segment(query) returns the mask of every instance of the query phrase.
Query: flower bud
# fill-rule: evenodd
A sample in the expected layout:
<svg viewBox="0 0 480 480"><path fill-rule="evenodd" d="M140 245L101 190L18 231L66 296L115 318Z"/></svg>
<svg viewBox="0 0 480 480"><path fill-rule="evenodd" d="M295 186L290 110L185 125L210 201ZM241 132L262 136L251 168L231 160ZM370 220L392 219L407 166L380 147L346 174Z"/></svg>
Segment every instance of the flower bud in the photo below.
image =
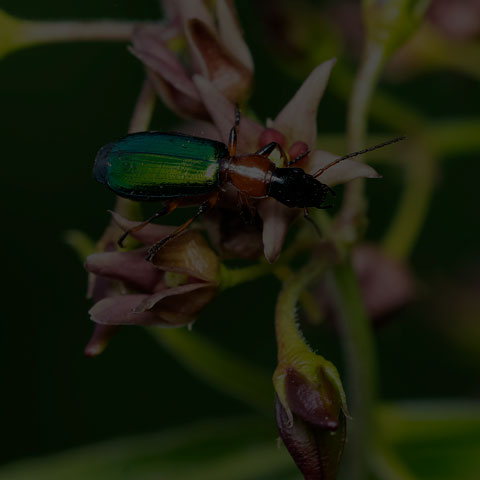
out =
<svg viewBox="0 0 480 480"><path fill-rule="evenodd" d="M277 393L276 402L276 420L281 438L305 479L330 480L336 479L344 446L346 430L344 393L335 367L324 359L312 353L309 362L302 365L289 366L279 365L274 375L274 382Z"/></svg>
<svg viewBox="0 0 480 480"><path fill-rule="evenodd" d="M275 403L277 425L283 442L306 480L333 480L337 478L340 461L345 441L346 429L345 415L340 413L338 426L335 431L326 430L306 422L300 417L294 414L291 420L277 396Z"/></svg>

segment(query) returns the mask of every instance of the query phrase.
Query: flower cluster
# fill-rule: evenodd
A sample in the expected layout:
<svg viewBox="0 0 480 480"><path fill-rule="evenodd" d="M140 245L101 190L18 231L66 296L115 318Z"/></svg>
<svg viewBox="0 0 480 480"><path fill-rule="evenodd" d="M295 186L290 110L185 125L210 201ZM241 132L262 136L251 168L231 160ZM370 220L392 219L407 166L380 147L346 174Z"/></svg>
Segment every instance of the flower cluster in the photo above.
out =
<svg viewBox="0 0 480 480"><path fill-rule="evenodd" d="M198 312L216 296L220 262L217 256L210 248L201 234L195 230L186 233L168 244L155 255L151 262L145 262L147 247L128 251L108 251L90 255L85 262L85 267L92 276L90 294L95 303L90 312L91 319L98 324L92 338L86 348L86 353L91 356L101 353L109 339L115 332L118 325L152 325L164 327L177 327L192 324ZM132 235L140 242L149 245L171 233L174 228L151 224ZM125 231L137 225L114 213L114 220Z"/></svg>
<svg viewBox="0 0 480 480"><path fill-rule="evenodd" d="M166 23L160 27L147 26L137 29L133 34L131 51L146 65L148 77L163 101L181 116L197 118L197 122L185 125L182 131L221 140L226 143L234 120L235 103L244 99L251 83L253 68L251 56L241 34L235 14L228 2L221 0L216 3L218 27L209 11L202 2L168 2ZM247 117L241 117L237 150L238 154L251 153L273 141L281 145L291 159L310 150L312 152L296 164L310 174L327 165L338 156L316 148L316 120L318 107L336 60L328 60L317 67L278 115L265 126ZM219 248L223 253L245 256L262 249L268 262L274 262L280 254L289 225L300 212L269 198L257 202L261 236L244 235L245 226L237 224L234 235L244 239L232 248L220 241ZM154 312L134 304L138 301L146 302L145 298L129 295L113 300L109 292L104 292L92 310L92 319L99 324L162 323L153 320ZM140 266L143 249L131 253L105 252L99 254L85 264L91 273L111 277L115 266L120 272L122 261L132 267L123 269L127 277L136 269L143 274L152 276L152 265ZM321 182L333 186L360 177L378 178L374 169L360 162L346 160L323 172ZM169 40L181 34L187 40L190 63L188 69L169 46ZM136 234L147 245L159 240L167 233L160 231L149 237L145 234L155 228L151 225ZM152 293L159 288L153 279L141 285L142 291ZM230 208L227 194L219 206L227 206L226 215L238 217ZM258 247L252 244L252 238L263 244ZM134 283L130 277L120 279L127 283ZM191 317L188 322L174 322L177 326L191 322ZM217 224L224 224L224 218L218 218Z"/></svg>
<svg viewBox="0 0 480 480"><path fill-rule="evenodd" d="M144 261L148 247L171 233L174 228L150 224L132 233L133 239L145 246L119 252L114 244L111 229L104 237L100 251L88 257L85 266L91 276L90 295L95 302L89 314L97 327L86 349L88 355L99 354L120 325L152 325L165 328L191 325L197 313L218 294L222 257L255 258L262 252L270 264L279 259L289 225L304 210L286 207L272 198L252 199L253 221L247 225L241 220L236 193L229 184L222 186L218 207L205 221L213 249L198 230L192 230L177 237L158 250L150 262ZM130 50L145 66L149 83L165 104L180 117L189 121L180 128L184 133L211 138L228 144L231 127L235 121L235 104L244 103L250 91L254 69L252 59L230 2L217 0L215 17L201 0L165 1L166 17L164 24L141 26L133 31ZM336 479L345 437L345 400L342 386L334 365L309 351L301 359L291 356L281 359L274 376L277 421L281 437L290 453L306 478ZM286 154L286 158L272 153L271 160L281 167L287 167L290 160L300 158L295 165L312 174L333 162L338 156L317 148L317 111L335 63L334 59L324 62L314 69L293 97L273 120L267 119L265 126L248 116L241 116L238 132L237 155L252 154L271 142L276 142ZM370 166L351 160L344 160L321 173L320 182L331 187L360 177L375 178L379 175ZM122 231L129 231L139 224L114 213L113 220Z"/></svg>

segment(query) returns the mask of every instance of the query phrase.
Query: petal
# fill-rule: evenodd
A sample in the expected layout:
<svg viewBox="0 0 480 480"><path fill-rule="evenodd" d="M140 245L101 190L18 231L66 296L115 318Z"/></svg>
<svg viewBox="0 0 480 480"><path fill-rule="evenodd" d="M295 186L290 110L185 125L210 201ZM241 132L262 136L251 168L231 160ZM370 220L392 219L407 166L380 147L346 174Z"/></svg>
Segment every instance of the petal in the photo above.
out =
<svg viewBox="0 0 480 480"><path fill-rule="evenodd" d="M316 143L317 131L316 122L318 106L327 85L331 70L336 62L336 59L331 59L316 67L290 101L279 114L274 122L274 127L286 135L289 144L298 141L305 141L311 149Z"/></svg>
<svg viewBox="0 0 480 480"><path fill-rule="evenodd" d="M215 26L213 18L208 9L205 5L204 0L176 0L176 7L179 14L185 27L189 20L193 19L197 19L201 21L214 31Z"/></svg>
<svg viewBox="0 0 480 480"><path fill-rule="evenodd" d="M170 326L163 319L151 312L143 312L139 313L134 310L140 303L150 296L148 295L119 295L121 296L109 297L104 299L94 305L89 312L91 319L98 324L107 325L159 325Z"/></svg>
<svg viewBox="0 0 480 480"><path fill-rule="evenodd" d="M131 233L130 235L137 240L146 245L151 245L165 237L174 231L178 227L161 225L151 223L136 232ZM111 211L112 218L117 225L124 231L126 231L142 223L142 222L131 221L126 219L118 213Z"/></svg>
<svg viewBox="0 0 480 480"><path fill-rule="evenodd" d="M110 340L117 332L119 327L107 325L95 324L93 334L85 348L84 352L86 356L93 357L98 355L102 353L105 349Z"/></svg>
<svg viewBox="0 0 480 480"><path fill-rule="evenodd" d="M248 47L243 37L242 31L234 10L233 5L225 0L217 0L216 6L218 23L220 36L223 43L232 54L250 71L254 71L254 66L252 57Z"/></svg>
<svg viewBox="0 0 480 480"><path fill-rule="evenodd" d="M162 277L162 273L149 262L145 260L147 249L140 249L136 250L121 252L106 252L93 254L86 258L85 267L89 272L102 277L107 277L122 281L127 284L146 292L152 292Z"/></svg>
<svg viewBox="0 0 480 480"><path fill-rule="evenodd" d="M230 100L237 102L243 98L245 93L249 90L252 82L252 73L223 46L215 33L204 23L197 19L193 19L188 22L186 29L186 33L190 48L193 61L197 71L201 73L204 77L209 78L220 91Z"/></svg>
<svg viewBox="0 0 480 480"><path fill-rule="evenodd" d="M135 312L141 313L155 309L155 312L162 311L187 315L191 315L197 312L204 304L203 299L207 297L209 302L213 297L212 292L216 292L216 288L211 284L207 283L191 283L176 287L168 288L151 295L146 296L135 306Z"/></svg>
<svg viewBox="0 0 480 480"><path fill-rule="evenodd" d="M132 38L132 47L130 47L130 52L143 62L150 69L181 92L193 98L198 98L198 93L193 83L185 71L182 65L175 54L170 50L160 37L157 31L149 27L143 27L136 30Z"/></svg>
<svg viewBox="0 0 480 480"><path fill-rule="evenodd" d="M175 86L165 81L158 75L148 70L147 73L148 77L156 92L162 100L165 105L180 118L205 120L209 119L208 114L199 97L194 98L181 92L175 88Z"/></svg>
<svg viewBox="0 0 480 480"><path fill-rule="evenodd" d="M176 89L175 86L167 82L158 75L150 71L147 71L148 78L158 95L166 106L179 117L189 120L191 119L208 120L208 114L199 97L191 97Z"/></svg>
<svg viewBox="0 0 480 480"><path fill-rule="evenodd" d="M170 242L157 252L151 262L161 270L186 274L194 278L213 283L217 282L220 267L220 263L218 257L208 245L200 232L196 231L188 231Z"/></svg>
<svg viewBox="0 0 480 480"><path fill-rule="evenodd" d="M260 202L258 206L258 212L263 221L263 228L262 235L264 247L264 253L266 258L269 263L273 263L280 255L289 225L299 213L299 209L290 208L273 199L267 199Z"/></svg>
<svg viewBox="0 0 480 480"><path fill-rule="evenodd" d="M222 141L228 143L229 134L235 120L235 106L207 79L199 75L195 75L193 79L200 93L202 100L214 123L221 135ZM251 153L257 150L258 140L264 128L261 124L242 116L240 122L237 149L237 154Z"/></svg>
<svg viewBox="0 0 480 480"><path fill-rule="evenodd" d="M369 165L351 160L345 160L333 166L320 175L317 179L321 182L331 187L335 185L345 183L351 180L362 177L367 178L381 178L381 176ZM320 169L326 166L339 157L331 153L320 150L315 150L310 156L310 160L306 169L308 173L313 174Z"/></svg>

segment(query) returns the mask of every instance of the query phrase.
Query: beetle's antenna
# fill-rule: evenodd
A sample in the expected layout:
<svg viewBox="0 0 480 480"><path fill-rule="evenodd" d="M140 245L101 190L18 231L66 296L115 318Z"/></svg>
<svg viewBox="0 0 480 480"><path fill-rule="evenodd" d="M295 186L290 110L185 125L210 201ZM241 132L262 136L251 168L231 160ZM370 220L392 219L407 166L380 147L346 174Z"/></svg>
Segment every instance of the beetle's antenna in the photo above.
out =
<svg viewBox="0 0 480 480"><path fill-rule="evenodd" d="M406 136L401 136L365 149L348 154L340 158L336 159L324 167L323 167L313 174L314 179L319 176L327 170L338 163L344 160L360 155L370 152L374 150L382 148L386 146L406 139Z"/></svg>

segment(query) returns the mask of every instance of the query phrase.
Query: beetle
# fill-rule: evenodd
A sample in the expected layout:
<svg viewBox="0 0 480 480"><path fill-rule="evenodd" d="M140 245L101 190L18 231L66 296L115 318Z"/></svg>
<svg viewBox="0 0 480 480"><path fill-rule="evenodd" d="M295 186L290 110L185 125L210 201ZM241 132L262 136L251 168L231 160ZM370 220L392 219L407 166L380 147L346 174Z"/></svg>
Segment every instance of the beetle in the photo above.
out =
<svg viewBox="0 0 480 480"><path fill-rule="evenodd" d="M236 156L237 132L240 121L239 109L235 109L235 124L230 131L228 146L219 141L176 133L144 132L129 134L116 142L108 144L101 148L96 156L93 173L96 180L106 185L119 196L136 201L163 201L163 207L148 219L124 233L118 241L120 247L127 235L139 230L158 217L169 214L179 206L200 205L195 215L169 235L153 245L148 251L147 260L151 260L159 249L182 232L197 218L212 208L216 203L220 193L227 184L236 188L243 203L249 206L249 199L260 199L270 197L291 208L303 208L305 218L310 220L308 207L329 208L324 202L332 189L315 178L339 162L401 140L406 137L399 137L384 143L338 158L311 175L294 165L309 154L308 149L290 162L280 144L271 142L252 154ZM280 168L268 158L276 148L284 162Z"/></svg>

